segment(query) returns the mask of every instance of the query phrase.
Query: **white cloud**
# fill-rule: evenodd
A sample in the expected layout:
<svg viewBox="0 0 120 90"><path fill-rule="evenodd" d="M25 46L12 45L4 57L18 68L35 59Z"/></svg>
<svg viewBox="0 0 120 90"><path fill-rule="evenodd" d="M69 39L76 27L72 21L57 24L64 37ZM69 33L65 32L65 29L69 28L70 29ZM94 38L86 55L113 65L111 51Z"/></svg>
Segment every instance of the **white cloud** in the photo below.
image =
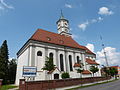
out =
<svg viewBox="0 0 120 90"><path fill-rule="evenodd" d="M100 17L90 20L78 25L78 27L84 31L87 27L90 23L91 24L99 22L103 20L103 18L101 17Z"/></svg>
<svg viewBox="0 0 120 90"><path fill-rule="evenodd" d="M109 66L118 65L120 65L120 52L118 52L117 53L116 48L110 47L105 47L104 49L106 53L107 59ZM96 54L96 60L99 64L100 62L100 65L106 65L105 57L103 49L101 51L97 51ZM94 45L89 43L85 46L92 51L93 53L94 51Z"/></svg>
<svg viewBox="0 0 120 90"><path fill-rule="evenodd" d="M103 21L103 18L101 17L97 17L99 18L95 18L88 21L82 23L77 26L82 30L85 31L85 30L89 24L97 23L98 22ZM114 13L107 8L108 7L101 7L99 10L98 14L103 15L112 15Z"/></svg>
<svg viewBox="0 0 120 90"><path fill-rule="evenodd" d="M96 19L92 19L91 21L92 23L96 23L98 21Z"/></svg>
<svg viewBox="0 0 120 90"><path fill-rule="evenodd" d="M102 17L98 17L98 21L102 21L104 19Z"/></svg>
<svg viewBox="0 0 120 90"><path fill-rule="evenodd" d="M0 10L4 10L4 8L0 3Z"/></svg>
<svg viewBox="0 0 120 90"><path fill-rule="evenodd" d="M4 0L0 0L0 10L10 9L14 9L14 7L5 3Z"/></svg>
<svg viewBox="0 0 120 90"><path fill-rule="evenodd" d="M77 39L79 38L79 36L75 34L72 34L72 38Z"/></svg>
<svg viewBox="0 0 120 90"><path fill-rule="evenodd" d="M117 53L116 48L110 47L105 47L105 51L107 56L107 60L110 66L111 65L119 65L120 63L120 52L118 52ZM104 55L104 51L102 50L100 51L98 51L97 54L97 61L102 65L106 65L105 56Z"/></svg>
<svg viewBox="0 0 120 90"><path fill-rule="evenodd" d="M98 14L103 15L112 15L113 13L114 12L108 9L110 8L105 7L101 7L100 9L99 7L99 11Z"/></svg>
<svg viewBox="0 0 120 90"><path fill-rule="evenodd" d="M69 4L65 4L65 7L68 8L73 8L72 5Z"/></svg>
<svg viewBox="0 0 120 90"><path fill-rule="evenodd" d="M89 22L91 23L94 23L102 21L104 19L101 17L97 17L99 18L93 19Z"/></svg>
<svg viewBox="0 0 120 90"><path fill-rule="evenodd" d="M84 31L89 24L89 22L87 21L79 25L77 26Z"/></svg>
<svg viewBox="0 0 120 90"><path fill-rule="evenodd" d="M94 45L89 43L86 45L87 48L93 52L94 52Z"/></svg>

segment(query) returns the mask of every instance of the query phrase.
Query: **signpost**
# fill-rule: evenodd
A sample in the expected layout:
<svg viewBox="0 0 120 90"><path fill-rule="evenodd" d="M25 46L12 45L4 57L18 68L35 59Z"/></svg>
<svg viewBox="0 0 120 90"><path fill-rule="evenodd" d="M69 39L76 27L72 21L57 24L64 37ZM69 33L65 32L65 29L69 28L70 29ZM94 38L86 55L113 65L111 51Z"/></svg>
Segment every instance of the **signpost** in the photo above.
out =
<svg viewBox="0 0 120 90"><path fill-rule="evenodd" d="M23 69L23 75L21 76L26 77L35 77L37 72L37 68L32 66L24 66Z"/></svg>

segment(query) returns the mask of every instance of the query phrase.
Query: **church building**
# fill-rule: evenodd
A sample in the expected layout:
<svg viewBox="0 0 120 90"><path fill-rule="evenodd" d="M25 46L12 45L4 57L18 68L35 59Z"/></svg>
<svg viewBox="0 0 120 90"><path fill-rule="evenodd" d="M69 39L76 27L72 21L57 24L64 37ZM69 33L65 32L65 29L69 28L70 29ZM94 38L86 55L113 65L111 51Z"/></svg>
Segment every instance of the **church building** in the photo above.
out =
<svg viewBox="0 0 120 90"><path fill-rule="evenodd" d="M80 73L77 73L76 67L80 67L82 64L83 69L82 76L83 78L88 77L92 77L92 73L90 70L90 66L100 67L99 66L99 64L94 60L96 60L96 56L95 53L92 52L86 47L78 44L71 36L69 28L69 22L68 20L64 18L64 17L61 13L61 16L57 22L56 21L58 33L50 32L42 29L38 29L28 40L18 52L17 55L17 61L18 59L16 78L16 82L17 86L19 83L19 79L33 80L37 81L38 80L46 80L61 79L61 74L65 72L68 72L70 76L70 78L80 78ZM23 74L23 67L25 66L29 66L36 67L36 76L34 77L24 77ZM48 57L53 58L53 62L55 66L54 70L53 70L49 72L41 69L45 66L46 57ZM99 71L93 76L100 76L100 71Z"/></svg>

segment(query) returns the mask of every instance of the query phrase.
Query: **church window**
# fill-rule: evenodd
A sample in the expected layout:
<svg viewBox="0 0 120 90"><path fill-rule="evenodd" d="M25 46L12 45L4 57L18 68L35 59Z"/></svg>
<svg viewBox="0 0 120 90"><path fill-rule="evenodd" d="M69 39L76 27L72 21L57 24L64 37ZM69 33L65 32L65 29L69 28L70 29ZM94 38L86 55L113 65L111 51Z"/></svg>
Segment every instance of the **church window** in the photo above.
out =
<svg viewBox="0 0 120 90"><path fill-rule="evenodd" d="M77 63L80 63L79 56L77 56Z"/></svg>
<svg viewBox="0 0 120 90"><path fill-rule="evenodd" d="M60 67L61 71L64 71L64 67L63 58L63 54L60 54Z"/></svg>
<svg viewBox="0 0 120 90"><path fill-rule="evenodd" d="M73 71L72 62L72 57L73 56L69 55L69 61L70 71Z"/></svg>
<svg viewBox="0 0 120 90"><path fill-rule="evenodd" d="M42 56L42 52L40 51L38 51L37 54L37 56Z"/></svg>
<svg viewBox="0 0 120 90"><path fill-rule="evenodd" d="M64 30L67 32L67 29Z"/></svg>
<svg viewBox="0 0 120 90"><path fill-rule="evenodd" d="M48 39L46 40L51 41L51 38L49 37L46 38Z"/></svg>
<svg viewBox="0 0 120 90"><path fill-rule="evenodd" d="M53 59L53 53L50 53L49 56L49 58Z"/></svg>
<svg viewBox="0 0 120 90"><path fill-rule="evenodd" d="M64 24L67 25L67 23Z"/></svg>
<svg viewBox="0 0 120 90"><path fill-rule="evenodd" d="M60 40L60 43L63 44L65 42L62 40Z"/></svg>

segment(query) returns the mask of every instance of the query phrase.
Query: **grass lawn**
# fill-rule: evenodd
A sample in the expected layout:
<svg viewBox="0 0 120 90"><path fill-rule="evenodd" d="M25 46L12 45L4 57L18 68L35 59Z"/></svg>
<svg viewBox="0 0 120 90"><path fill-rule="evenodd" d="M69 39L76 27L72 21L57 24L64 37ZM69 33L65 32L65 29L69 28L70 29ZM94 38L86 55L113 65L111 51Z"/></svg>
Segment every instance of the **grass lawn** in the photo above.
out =
<svg viewBox="0 0 120 90"><path fill-rule="evenodd" d="M68 90L73 90L77 89L82 88L93 86L103 84L115 81L117 80L111 80L113 81L109 81L98 83L89 85L76 87L77 88L65 89Z"/></svg>
<svg viewBox="0 0 120 90"><path fill-rule="evenodd" d="M18 87L19 86L9 85L3 85L1 89L0 90L6 90Z"/></svg>

